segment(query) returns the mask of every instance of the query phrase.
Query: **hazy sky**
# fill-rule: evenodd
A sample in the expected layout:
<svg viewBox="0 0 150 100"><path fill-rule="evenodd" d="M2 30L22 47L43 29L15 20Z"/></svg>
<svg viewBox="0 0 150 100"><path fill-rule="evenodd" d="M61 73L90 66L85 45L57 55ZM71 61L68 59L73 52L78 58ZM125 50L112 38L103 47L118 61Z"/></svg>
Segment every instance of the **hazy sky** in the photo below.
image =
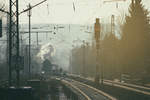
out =
<svg viewBox="0 0 150 100"><path fill-rule="evenodd" d="M91 24L95 23L95 18L97 17L101 18L101 21L104 22L110 22L110 18L112 14L115 14L116 16L123 12L127 12L128 7L131 1L132 0L127 0L126 2L120 1L122 2L118 2L118 8L116 8L116 3L110 3L104 4L103 1L105 0L46 0L48 1L44 3L39 6L34 8L32 11L32 19L31 23L33 24L38 23L48 23L67 24ZM60 31L60 35L58 31L56 35L56 39L52 40L48 40L51 41L49 42L59 47L56 47L57 55L61 62L59 62L60 64L65 66L66 67L69 63L69 49L70 45L73 45L69 42L72 40L72 41L79 38L82 38L81 41L83 38L83 37L88 39L89 40L87 35L83 34L80 33L76 30L71 29L71 32L68 32L68 28L67 31ZM31 5L34 5L43 0L19 0L19 10L21 11L24 9L26 9L28 4L31 3ZM25 13L20 16L20 23L27 23L28 25L28 20L27 13ZM150 8L150 0L143 0L144 4L146 4L146 8ZM10 0L0 0L0 4L7 4L8 6L8 1ZM61 39L59 38L65 37L66 35L66 38L62 38L67 42L57 41ZM65 57L65 59L61 60L62 55L59 54L64 54L63 57ZM74 12L73 5L73 1L75 6L75 10ZM58 44L56 45L56 42L61 42L61 44ZM44 39L48 37L44 35L43 35ZM65 48L57 48L60 47L60 46ZM31 37L34 38L34 36ZM54 40L54 44L53 42Z"/></svg>
<svg viewBox="0 0 150 100"><path fill-rule="evenodd" d="M118 2L118 8L116 8L116 4L115 2L111 3L108 3L104 4L103 1L108 1L106 0L47 0L46 2L36 7L32 10L32 23L60 23L67 24L65 23L74 24L91 24L95 22L95 18L98 17L100 17L102 21L105 21L109 19L112 14L114 14L116 15L122 12L123 10L123 12L127 11L128 5L130 4L131 0L126 0L126 2L122 1ZM34 5L43 0L19 0L19 7L21 12L24 9L26 9L28 4L31 3L31 5ZM28 20L27 13L25 13L20 16L20 23L28 23ZM146 4L146 8L150 8L150 0L143 0L144 4ZM10 0L0 0L3 3L8 4L8 1ZM75 6L75 10L74 12L73 5L73 1Z"/></svg>

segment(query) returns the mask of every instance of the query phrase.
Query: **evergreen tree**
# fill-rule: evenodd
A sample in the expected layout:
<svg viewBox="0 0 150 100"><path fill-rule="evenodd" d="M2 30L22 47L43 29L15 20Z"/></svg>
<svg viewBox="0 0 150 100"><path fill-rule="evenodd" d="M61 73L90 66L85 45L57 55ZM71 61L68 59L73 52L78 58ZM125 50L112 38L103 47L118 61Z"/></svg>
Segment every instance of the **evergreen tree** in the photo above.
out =
<svg viewBox="0 0 150 100"><path fill-rule="evenodd" d="M107 34L102 41L101 47L102 49L100 50L101 54L100 53L101 59L101 63L104 68L104 71L105 75L104 73L105 78L109 79L113 79L114 78L119 77L118 72L120 72L120 70L118 66L118 58L119 60L118 56L119 58L118 49L119 49L118 46L119 41L118 38L114 35L116 34L109 33L111 34Z"/></svg>
<svg viewBox="0 0 150 100"><path fill-rule="evenodd" d="M139 73L143 73L144 72L147 60L150 56L149 55L149 51L150 33L150 27L148 18L148 14L149 14L147 9L145 9L142 3L142 0L132 0L131 4L129 8L129 15L126 16L125 22L123 27L122 42L122 50L124 55L123 58L124 72L130 74L134 76L137 75L142 75ZM136 73L138 72L139 74Z"/></svg>

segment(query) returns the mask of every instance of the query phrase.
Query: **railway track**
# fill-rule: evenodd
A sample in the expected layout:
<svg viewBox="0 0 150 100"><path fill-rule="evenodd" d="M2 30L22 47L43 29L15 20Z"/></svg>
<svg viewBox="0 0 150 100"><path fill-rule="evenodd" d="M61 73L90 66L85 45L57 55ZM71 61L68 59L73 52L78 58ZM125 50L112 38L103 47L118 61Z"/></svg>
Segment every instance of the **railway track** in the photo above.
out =
<svg viewBox="0 0 150 100"><path fill-rule="evenodd" d="M102 86L101 84L97 85L95 83L93 79L86 78L79 76L67 76L70 78L83 83L94 87L103 91L106 93L111 94L111 95L119 100L150 100L150 95L149 88L147 87L140 86L132 84L124 83L116 82L108 80L104 80L104 84Z"/></svg>
<svg viewBox="0 0 150 100"><path fill-rule="evenodd" d="M140 93L147 95L150 95L150 88L148 87L141 86L127 83L116 82L109 80L104 80L104 84L111 86L114 86L126 89L132 91ZM76 76L72 76L74 77L78 77L82 79L94 82L94 79L89 79L82 77Z"/></svg>
<svg viewBox="0 0 150 100"><path fill-rule="evenodd" d="M117 99L109 95L108 94L101 91L95 88L90 86L77 81L69 79L63 79L62 81L68 84L71 84L69 85L75 88L73 89L75 89L81 93L86 99L87 100L117 100Z"/></svg>
<svg viewBox="0 0 150 100"><path fill-rule="evenodd" d="M141 86L132 84L125 83L110 81L112 80L104 80L105 84L106 84L118 85L130 88L132 88L134 91L135 89L144 93L144 92L149 95L150 95L150 88L148 87Z"/></svg>

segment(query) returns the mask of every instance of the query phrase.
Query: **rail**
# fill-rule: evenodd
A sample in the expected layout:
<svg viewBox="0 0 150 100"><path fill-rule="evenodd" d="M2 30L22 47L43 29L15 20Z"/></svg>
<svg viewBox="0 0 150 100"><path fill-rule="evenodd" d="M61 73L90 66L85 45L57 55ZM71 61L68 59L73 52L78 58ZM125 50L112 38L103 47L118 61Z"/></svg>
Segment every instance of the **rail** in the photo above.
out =
<svg viewBox="0 0 150 100"><path fill-rule="evenodd" d="M63 83L66 84L67 84L82 94L86 99L87 100L91 100L87 95L78 88L67 81L66 80L62 80Z"/></svg>

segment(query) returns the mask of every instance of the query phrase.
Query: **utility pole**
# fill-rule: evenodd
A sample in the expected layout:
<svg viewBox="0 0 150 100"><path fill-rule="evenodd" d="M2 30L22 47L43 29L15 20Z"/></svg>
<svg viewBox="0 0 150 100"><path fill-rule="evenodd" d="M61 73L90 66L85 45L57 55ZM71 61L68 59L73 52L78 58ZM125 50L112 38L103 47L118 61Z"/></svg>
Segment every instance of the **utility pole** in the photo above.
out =
<svg viewBox="0 0 150 100"><path fill-rule="evenodd" d="M69 25L69 33L70 31L70 23Z"/></svg>
<svg viewBox="0 0 150 100"><path fill-rule="evenodd" d="M83 70L82 68L83 72L82 71L84 78L85 76L85 72L86 74L85 67L85 40L83 40Z"/></svg>
<svg viewBox="0 0 150 100"><path fill-rule="evenodd" d="M21 70L20 64L21 60L22 60L20 56L19 43L19 15L23 13L28 11L31 8L22 11L22 12L19 13L19 5L18 1L20 0L9 0L9 12L2 9L0 9L0 11L8 14L9 16L9 38L8 42L9 44L9 65L8 63L9 67L9 76L8 78L9 82L9 86L12 86L12 71L15 70L16 72L16 84L18 88L20 84L20 68ZM32 8L33 8L46 1L48 0L43 0L43 1L31 7Z"/></svg>
<svg viewBox="0 0 150 100"><path fill-rule="evenodd" d="M100 76L99 72L99 68L100 68L99 64L100 58L99 60L100 56L100 25L99 18L96 18L96 22L94 27L95 31L95 35L96 47L96 72L95 81L98 85L99 83ZM103 68L101 68L101 82L103 85Z"/></svg>
<svg viewBox="0 0 150 100"><path fill-rule="evenodd" d="M45 2L46 1L48 0L44 0L40 2L33 6L32 7L29 3L29 7L21 12L19 13L21 14L28 11L29 23L29 78L31 78L31 9L32 9L37 6Z"/></svg>
<svg viewBox="0 0 150 100"><path fill-rule="evenodd" d="M20 68L19 63L20 59L19 52L19 14L18 9L19 11L18 3L19 5L18 0L9 0L9 12L2 9L0 9L1 12L7 13L8 16L9 14L9 32L8 41L9 51L8 49L9 54L8 61L9 59L8 64L9 68L8 72L9 70L9 76L8 78L9 82L9 86L12 86L12 71L15 70L16 72L17 87L18 85L19 87L20 73Z"/></svg>
<svg viewBox="0 0 150 100"><path fill-rule="evenodd" d="M87 75L87 66L86 62L87 64L86 59L86 54L87 56L86 50L87 50L89 49L85 47L87 46L88 48L88 42L85 42L85 40L83 40L83 76L86 77Z"/></svg>
<svg viewBox="0 0 150 100"><path fill-rule="evenodd" d="M20 61L19 57L20 59L19 54L19 16L18 9L19 11L18 3L19 5L18 0L10 0L9 3L10 3L9 5L10 17L8 18L10 18L9 22L10 20L9 29L9 83L10 87L12 84L11 79L12 81L12 67L13 67L14 67L16 72L17 86L21 85L19 84L20 80L20 70L19 59ZM11 61L14 59L15 59L15 62ZM12 66L12 62L13 63L16 63L14 64L13 64L14 66Z"/></svg>
<svg viewBox="0 0 150 100"><path fill-rule="evenodd" d="M88 60L88 55L89 51L88 53L89 49L89 44L90 43L86 42L85 55L85 61L86 71L85 76L89 75L88 74L88 63L89 65Z"/></svg>
<svg viewBox="0 0 150 100"><path fill-rule="evenodd" d="M29 21L29 80L31 77L31 7L30 3L28 7L29 9L28 13Z"/></svg>
<svg viewBox="0 0 150 100"><path fill-rule="evenodd" d="M37 47L39 45L38 34L38 32L36 32L37 43Z"/></svg>
<svg viewBox="0 0 150 100"><path fill-rule="evenodd" d="M72 45L72 47L70 59L70 69L72 75L73 73L73 58L74 52L73 54L74 49L74 45Z"/></svg>
<svg viewBox="0 0 150 100"><path fill-rule="evenodd" d="M9 14L7 12L7 35L6 33L7 39L7 49L6 53L7 59L7 65L8 67L7 68L9 73L9 26L8 28L9 24L9 21L10 23L9 18ZM8 76L9 78L9 74L8 72ZM8 82L10 83L10 81ZM8 80L9 80L9 79L8 78ZM10 85L11 84L9 84L9 85Z"/></svg>
<svg viewBox="0 0 150 100"><path fill-rule="evenodd" d="M72 48L71 55L71 74L73 74L73 50Z"/></svg>
<svg viewBox="0 0 150 100"><path fill-rule="evenodd" d="M12 32L12 17L11 19L12 15L12 5L11 7L12 1L10 0L9 3L10 3L9 6L10 4L9 9L10 13L9 16L10 14L9 19L10 17L9 22L10 20L9 27L9 42L8 40L9 44L9 86L12 86L12 72L11 74L12 70L11 64L12 60L11 62L12 58L12 55L11 57L12 53L12 47L11 49L12 44L11 46L12 37L11 39L12 34L11 30Z"/></svg>
<svg viewBox="0 0 150 100"><path fill-rule="evenodd" d="M115 15L112 15L111 18L111 34L114 34L115 32Z"/></svg>
<svg viewBox="0 0 150 100"><path fill-rule="evenodd" d="M0 19L0 39L2 36L2 19Z"/></svg>
<svg viewBox="0 0 150 100"><path fill-rule="evenodd" d="M71 50L70 63L70 73L73 74L72 71L72 67L73 63L72 65L73 60L72 62L73 58L73 49Z"/></svg>

